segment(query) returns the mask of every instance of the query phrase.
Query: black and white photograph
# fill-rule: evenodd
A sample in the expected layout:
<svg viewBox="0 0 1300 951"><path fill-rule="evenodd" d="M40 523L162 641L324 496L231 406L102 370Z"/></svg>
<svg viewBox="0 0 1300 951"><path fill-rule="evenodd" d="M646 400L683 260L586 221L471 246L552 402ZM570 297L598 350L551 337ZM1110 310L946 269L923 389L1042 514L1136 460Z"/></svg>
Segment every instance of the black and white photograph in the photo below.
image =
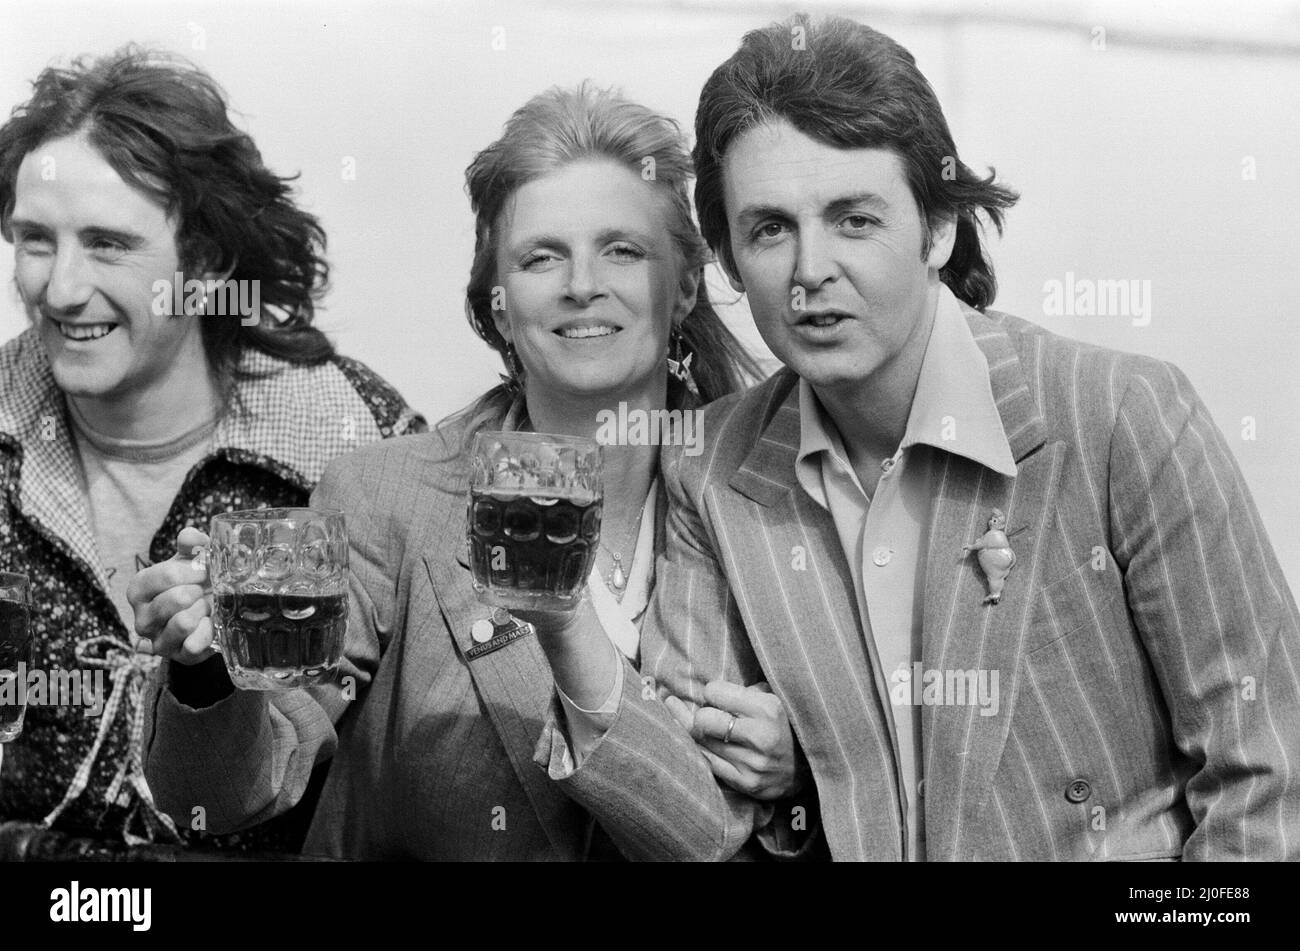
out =
<svg viewBox="0 0 1300 951"><path fill-rule="evenodd" d="M1041 863L1273 863L1300 860L1300 320L1300 0L881 0L445 0L6 0L0 11L0 863L24 863L42 883L22 921L174 933L151 920L199 866L208 891L249 872L268 882L355 880L357 863L1006 863L1011 875L1069 886L1071 873L1024 868ZM1112 872L1083 919L1114 935L1145 924L1242 940L1263 895L1232 868L1198 871ZM624 900L654 886L585 877ZM940 874L893 880L901 903ZM132 888L108 888L129 862Z"/></svg>

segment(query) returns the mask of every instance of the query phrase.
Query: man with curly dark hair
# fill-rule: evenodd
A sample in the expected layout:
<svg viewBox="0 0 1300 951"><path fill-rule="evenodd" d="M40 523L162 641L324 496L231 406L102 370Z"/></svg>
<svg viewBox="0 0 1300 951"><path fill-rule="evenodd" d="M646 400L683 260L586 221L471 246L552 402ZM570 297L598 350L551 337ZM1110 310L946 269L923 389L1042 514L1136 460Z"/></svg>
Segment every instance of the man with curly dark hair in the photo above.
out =
<svg viewBox="0 0 1300 951"><path fill-rule="evenodd" d="M15 282L32 327L0 349L0 570L24 572L33 580L33 668L101 670L105 694L98 719L73 706L32 704L22 737L9 744L0 779L0 819L42 821L64 831L244 849L291 851L299 849L312 805L236 837L206 836L201 808L183 830L156 810L141 767L142 688L158 660L136 648L126 588L139 567L170 558L178 530L232 509L304 505L327 462L362 445L424 428L424 422L388 384L359 362L340 356L311 321L328 279L324 231L314 217L295 206L287 180L267 168L251 138L231 123L224 93L192 63L132 46L111 55L41 72L31 95L0 129L0 233L15 246Z"/></svg>

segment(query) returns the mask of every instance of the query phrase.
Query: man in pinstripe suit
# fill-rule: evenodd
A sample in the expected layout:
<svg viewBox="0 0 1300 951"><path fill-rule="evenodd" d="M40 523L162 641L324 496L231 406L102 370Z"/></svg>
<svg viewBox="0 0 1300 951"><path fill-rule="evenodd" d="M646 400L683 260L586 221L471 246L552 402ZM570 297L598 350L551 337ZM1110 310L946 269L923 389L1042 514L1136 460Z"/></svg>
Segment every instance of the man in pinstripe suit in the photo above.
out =
<svg viewBox="0 0 1300 951"><path fill-rule="evenodd" d="M997 226L1016 195L961 164L935 96L904 48L853 21L796 19L753 33L705 85L696 122L697 204L703 230L785 369L755 390L714 403L704 412L705 454L665 459L671 533L643 643L642 665L670 709L714 750L746 746L772 713L787 713L813 780L802 796L758 808L711 785L705 767L627 668L620 684L559 684L566 692L617 699L591 718L575 763L566 759L575 724L549 724L537 757L617 837L661 844L665 857L726 858L760 825L800 855L819 831L834 859L937 860L1279 859L1300 857L1300 620L1235 461L1187 379L1170 364L1069 341L1019 319L987 310L996 286L976 229L981 209ZM707 683L717 679L771 684L769 710L729 706ZM585 636L581 616L545 641Z"/></svg>

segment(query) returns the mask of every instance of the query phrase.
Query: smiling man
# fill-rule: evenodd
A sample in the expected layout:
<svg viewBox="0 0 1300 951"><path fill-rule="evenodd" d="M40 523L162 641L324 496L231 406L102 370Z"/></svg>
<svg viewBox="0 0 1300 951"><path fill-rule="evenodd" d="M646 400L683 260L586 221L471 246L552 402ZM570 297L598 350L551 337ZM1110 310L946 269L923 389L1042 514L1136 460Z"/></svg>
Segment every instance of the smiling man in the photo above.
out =
<svg viewBox="0 0 1300 951"><path fill-rule="evenodd" d="M422 421L383 380L355 361L340 357L311 321L327 277L323 231L290 197L287 182L267 169L251 139L231 125L223 95L211 79L187 63L129 48L121 53L41 73L31 96L0 129L0 231L14 246L15 284L32 326L0 349L0 570L28 573L33 583L34 668L111 670L112 694L98 720L74 708L33 707L21 737L9 745L0 780L0 818L46 822L68 832L172 841L178 832L155 808L143 772L137 724L144 682L158 660L136 650L127 586L140 567L171 557L181 527L204 526L219 511L304 504L329 460L359 446L421 427ZM311 804L297 815L236 837L205 837L201 825L179 831L195 842L230 848L290 850L301 844ZM237 297L264 305L252 319L203 294L228 279L252 290ZM182 295L184 312L175 312L177 274L200 290ZM201 693L207 671L194 671L190 684Z"/></svg>
<svg viewBox="0 0 1300 951"><path fill-rule="evenodd" d="M70 411L80 413L94 431L121 430L126 437L147 440L173 430L191 428L212 417L220 401L220 383L206 358L198 320L173 317L153 306L157 280L170 285L181 264L175 230L165 207L127 181L104 159L84 130L44 143L21 159L13 186L14 205L6 223L15 246L15 280L33 321L56 385L69 399ZM157 412L161 406L174 407L172 413Z"/></svg>
<svg viewBox="0 0 1300 951"><path fill-rule="evenodd" d="M961 163L936 97L906 49L850 19L797 17L750 34L703 88L696 120L696 201L702 229L784 370L750 392L716 401L704 413L705 452L697 458L669 452L662 466L671 504L668 545L643 638L643 672L696 709L666 700L711 750L745 744L760 722L709 683L766 681L789 718L814 780L814 801L782 805L774 823L797 835L819 828L834 859L911 860L1272 859L1300 857L1299 628L1296 606L1229 449L1185 377L1168 363L1076 343L989 308L997 285L981 243L980 218L998 225L1016 195ZM644 710L654 696L627 692L576 770L552 773L609 828L633 839L695 835L696 857L726 857L743 838L738 812L679 764L680 741ZM552 765L565 744L557 729L545 738Z"/></svg>

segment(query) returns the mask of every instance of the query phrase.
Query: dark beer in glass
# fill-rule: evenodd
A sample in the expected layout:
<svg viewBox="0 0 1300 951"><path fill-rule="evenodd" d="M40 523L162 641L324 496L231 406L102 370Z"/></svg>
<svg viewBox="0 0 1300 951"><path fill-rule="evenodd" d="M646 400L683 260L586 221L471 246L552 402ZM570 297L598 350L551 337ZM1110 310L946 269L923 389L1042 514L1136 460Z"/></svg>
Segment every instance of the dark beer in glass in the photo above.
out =
<svg viewBox="0 0 1300 951"><path fill-rule="evenodd" d="M472 453L467 528L475 592L484 603L519 610L569 610L579 602L598 547L603 498L600 447L593 439L546 434L485 432L477 435Z"/></svg>
<svg viewBox="0 0 1300 951"><path fill-rule="evenodd" d="M232 682L241 689L269 690L311 686L333 680L342 659L348 612L348 545L343 512L308 509L266 509L222 514L213 518L207 560L213 592L214 647L223 655Z"/></svg>

